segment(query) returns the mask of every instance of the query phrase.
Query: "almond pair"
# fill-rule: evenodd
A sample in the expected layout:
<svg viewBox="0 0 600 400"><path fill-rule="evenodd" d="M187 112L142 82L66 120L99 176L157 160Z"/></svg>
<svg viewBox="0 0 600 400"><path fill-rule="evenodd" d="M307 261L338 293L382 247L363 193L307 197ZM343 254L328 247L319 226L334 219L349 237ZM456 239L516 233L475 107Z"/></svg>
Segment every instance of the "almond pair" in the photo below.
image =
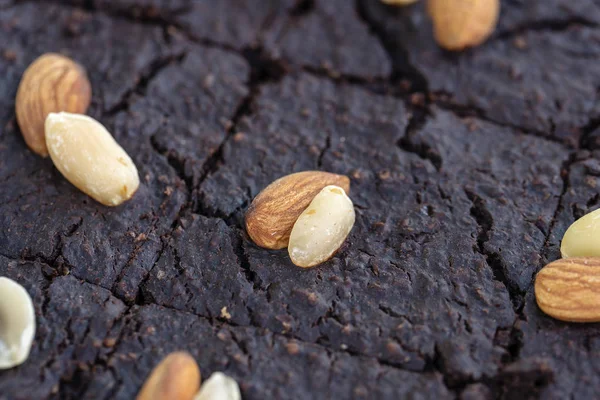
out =
<svg viewBox="0 0 600 400"><path fill-rule="evenodd" d="M72 184L97 201L108 206L116 206L132 197L140 184L137 169L130 158L101 124L93 119L83 115L88 109L91 99L91 85L83 67L66 57L56 54L49 53L38 58L25 72L18 89L16 101L16 116L25 141L32 151L44 157L50 155L56 167Z"/></svg>
<svg viewBox="0 0 600 400"><path fill-rule="evenodd" d="M346 194L349 190L350 182L348 177L319 171L305 171L280 178L265 188L254 200L248 210L245 220L247 233L256 244L267 249L279 249L287 247L292 262L301 267L313 267L331 258L343 243L354 225L355 215L353 204Z"/></svg>
<svg viewBox="0 0 600 400"><path fill-rule="evenodd" d="M214 373L201 387L201 376L199 368L193 357L188 352L175 352L170 354L159 363L150 374L135 400L241 400L240 390L235 380L219 372Z"/></svg>
<svg viewBox="0 0 600 400"><path fill-rule="evenodd" d="M571 225L564 235L561 245L562 259L549 264L538 273L535 284L535 294L538 305L544 312L556 319L573 322L600 322L600 209L584 216Z"/></svg>

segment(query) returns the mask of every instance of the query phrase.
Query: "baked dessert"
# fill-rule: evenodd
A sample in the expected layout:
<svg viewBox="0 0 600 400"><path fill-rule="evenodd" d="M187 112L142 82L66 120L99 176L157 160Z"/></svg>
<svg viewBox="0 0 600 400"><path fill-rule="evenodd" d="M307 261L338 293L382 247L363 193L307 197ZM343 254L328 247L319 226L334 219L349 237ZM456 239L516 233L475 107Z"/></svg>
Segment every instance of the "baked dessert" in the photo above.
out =
<svg viewBox="0 0 600 400"><path fill-rule="evenodd" d="M600 50L600 6L593 1L503 1L498 30L483 47L448 55L435 45L422 3L398 10L376 0L254 1L119 0L0 3L0 274L21 283L31 293L37 313L37 334L27 363L0 373L0 399L132 399L154 366L171 351L189 351L197 360L204 377L221 370L238 381L244 399L411 398L594 398L600 395L597 359L599 327L553 321L537 308L533 294L533 277L543 265L560 257L560 238L571 223L600 204L600 151L597 54ZM68 183L50 162L27 150L14 116L14 99L21 74L37 56L50 51L63 53L85 66L94 89L90 115L103 123L132 158L139 171L140 187L133 199L114 209L99 205ZM243 230L243 215L253 197L274 180L292 172L317 169L350 176L357 220L345 246L329 262L309 270L293 266L285 250L268 251L253 244Z"/></svg>

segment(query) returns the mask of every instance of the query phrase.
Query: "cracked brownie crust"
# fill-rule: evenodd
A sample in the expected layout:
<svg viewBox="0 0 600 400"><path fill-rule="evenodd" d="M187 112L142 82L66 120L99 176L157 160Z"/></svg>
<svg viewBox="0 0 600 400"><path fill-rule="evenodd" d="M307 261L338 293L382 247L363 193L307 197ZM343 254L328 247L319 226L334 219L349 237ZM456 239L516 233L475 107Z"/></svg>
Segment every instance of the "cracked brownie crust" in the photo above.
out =
<svg viewBox="0 0 600 400"><path fill-rule="evenodd" d="M398 10L378 1L128 0L0 1L0 259L0 274L22 283L34 299L38 328L30 358L18 368L0 372L0 399L132 399L151 370L169 351L187 350L197 359L204 377L221 370L239 381L244 399L413 398L592 398L600 396L598 326L554 322L536 307L532 284L537 270L560 256L560 237L574 220L600 206L600 138L596 54L600 49L600 5L594 1L503 1L499 29L484 46L451 56L435 46L422 4ZM63 52L87 68L94 92L90 114L108 128L138 166L141 184L135 198L118 208L103 208L66 182L48 160L35 156L26 148L14 116L14 97L23 70L43 52ZM252 198L281 175L314 168L350 176L357 221L344 247L325 265L306 270L293 266L285 251L268 251L255 246L243 231L243 216Z"/></svg>

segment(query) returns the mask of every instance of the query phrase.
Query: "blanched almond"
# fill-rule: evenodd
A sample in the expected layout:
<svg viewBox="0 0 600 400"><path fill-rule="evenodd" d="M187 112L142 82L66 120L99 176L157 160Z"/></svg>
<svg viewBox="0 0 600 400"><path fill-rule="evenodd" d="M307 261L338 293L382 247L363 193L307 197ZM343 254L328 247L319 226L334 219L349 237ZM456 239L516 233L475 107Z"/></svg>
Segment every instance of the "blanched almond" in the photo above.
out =
<svg viewBox="0 0 600 400"><path fill-rule="evenodd" d="M20 284L6 277L0 277L0 370L5 369L12 368L21 364L28 358L35 334L36 327L34 307L31 298L28 293Z"/></svg>
<svg viewBox="0 0 600 400"><path fill-rule="evenodd" d="M130 157L114 139L104 126L95 120L87 116L62 112L49 114L45 124L46 134L46 141L49 153L56 167L72 184L97 201L108 206L116 206L131 198L139 187L139 178L137 169Z"/></svg>
<svg viewBox="0 0 600 400"><path fill-rule="evenodd" d="M561 253L563 258L572 257L600 257L600 208L584 216L573 223L566 232L561 243Z"/></svg>
<svg viewBox="0 0 600 400"><path fill-rule="evenodd" d="M214 372L211 376L202 386L199 393L194 398L194 400L241 400L241 395L238 384L235 380L220 372Z"/></svg>
<svg viewBox="0 0 600 400"><path fill-rule="evenodd" d="M343 189L337 186L327 186L319 192L294 224L290 237L288 249L290 257L293 263L301 267L311 267L319 264L331 258L343 243L353 227L355 220L355 213L352 201L348 197Z"/></svg>

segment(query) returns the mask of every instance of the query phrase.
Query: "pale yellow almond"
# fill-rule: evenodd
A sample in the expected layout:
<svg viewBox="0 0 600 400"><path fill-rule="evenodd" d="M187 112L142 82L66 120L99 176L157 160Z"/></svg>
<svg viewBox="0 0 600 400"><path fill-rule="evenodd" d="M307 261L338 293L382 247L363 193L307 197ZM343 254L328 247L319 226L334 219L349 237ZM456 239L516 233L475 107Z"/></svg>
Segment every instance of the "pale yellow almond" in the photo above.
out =
<svg viewBox="0 0 600 400"><path fill-rule="evenodd" d="M59 54L47 53L35 60L24 73L18 88L15 107L17 120L26 143L32 151L44 157L48 155L45 138L44 124L49 113L62 111L83 114L87 111L91 101L91 86L84 68L72 60Z"/></svg>
<svg viewBox="0 0 600 400"><path fill-rule="evenodd" d="M236 381L232 378L220 372L216 372L211 375L209 379L205 381L197 395L194 398L194 400L241 400L241 395L239 387Z"/></svg>
<svg viewBox="0 0 600 400"><path fill-rule="evenodd" d="M561 243L561 253L563 258L574 257L600 257L600 209L587 214L579 219L570 226L566 232Z"/></svg>
<svg viewBox="0 0 600 400"><path fill-rule="evenodd" d="M541 310L555 319L572 322L600 322L600 258L573 257L556 261L545 266L537 275L535 282L535 294L537 303Z"/></svg>
<svg viewBox="0 0 600 400"><path fill-rule="evenodd" d="M350 189L350 179L346 176L318 171L306 171L285 176L275 181L265 188L253 201L246 214L245 220L246 230L251 239L259 246L270 249L279 249L287 247L292 227L300 215L306 208L317 194L325 187L329 185L336 185L342 187L347 193Z"/></svg>
<svg viewBox="0 0 600 400"><path fill-rule="evenodd" d="M481 45L493 32L497 24L500 8L500 0L428 0L428 11L433 23L435 38L439 45L445 49L453 51L459 51L466 48Z"/></svg>
<svg viewBox="0 0 600 400"><path fill-rule="evenodd" d="M314 198L307 208L299 217L294 225L290 236L288 250L291 259L294 264L301 267L312 267L326 261L334 255L343 243L353 227L355 220L355 213L353 204L342 188L332 185L324 188Z"/></svg>
<svg viewBox="0 0 600 400"><path fill-rule="evenodd" d="M97 121L87 116L62 112L49 114L46 121L46 140L49 153L56 167L63 175L68 180L79 189L102 204L109 206L116 206L131 198L139 187L139 178L137 169L130 157L125 151L114 139L104 126Z"/></svg>
<svg viewBox="0 0 600 400"><path fill-rule="evenodd" d="M32 300L28 293L20 284L6 277L0 277L0 370L12 368L22 364L28 358L36 330L35 313Z"/></svg>
<svg viewBox="0 0 600 400"><path fill-rule="evenodd" d="M157 365L150 374L136 398L138 400L193 400L200 387L201 376L200 371L196 362L192 356L186 352L176 352L170 354Z"/></svg>

